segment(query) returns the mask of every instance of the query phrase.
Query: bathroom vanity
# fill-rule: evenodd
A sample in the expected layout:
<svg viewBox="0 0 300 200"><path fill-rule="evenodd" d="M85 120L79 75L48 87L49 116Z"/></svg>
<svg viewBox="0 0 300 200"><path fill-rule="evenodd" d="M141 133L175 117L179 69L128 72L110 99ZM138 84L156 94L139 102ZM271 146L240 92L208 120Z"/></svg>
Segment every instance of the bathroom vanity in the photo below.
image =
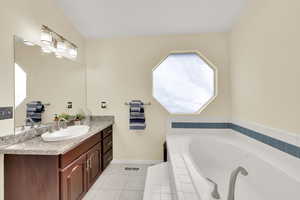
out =
<svg viewBox="0 0 300 200"><path fill-rule="evenodd" d="M113 157L113 134L112 123L109 122L103 123L99 126L91 128L90 132L86 137L69 141L53 142L44 142L38 137L20 144L13 145L2 151L6 152L4 159L5 187L5 200L80 200L87 192L111 161Z"/></svg>

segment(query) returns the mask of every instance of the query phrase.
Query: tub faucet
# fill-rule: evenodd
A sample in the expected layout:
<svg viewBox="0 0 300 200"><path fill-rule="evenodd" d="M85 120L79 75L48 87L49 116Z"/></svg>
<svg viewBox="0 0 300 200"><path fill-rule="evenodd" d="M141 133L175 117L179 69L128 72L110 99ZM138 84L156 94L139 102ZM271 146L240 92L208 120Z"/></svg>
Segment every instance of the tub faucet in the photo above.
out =
<svg viewBox="0 0 300 200"><path fill-rule="evenodd" d="M213 191L211 192L211 196L215 199L220 199L220 195L218 191L218 187L217 183L216 183L212 180L208 178L206 178L208 181L214 185Z"/></svg>
<svg viewBox="0 0 300 200"><path fill-rule="evenodd" d="M248 174L248 171L243 167L240 166L234 170L231 174L230 178L229 189L228 196L227 200L235 200L235 186L237 178L239 174L240 173L245 176L249 175Z"/></svg>

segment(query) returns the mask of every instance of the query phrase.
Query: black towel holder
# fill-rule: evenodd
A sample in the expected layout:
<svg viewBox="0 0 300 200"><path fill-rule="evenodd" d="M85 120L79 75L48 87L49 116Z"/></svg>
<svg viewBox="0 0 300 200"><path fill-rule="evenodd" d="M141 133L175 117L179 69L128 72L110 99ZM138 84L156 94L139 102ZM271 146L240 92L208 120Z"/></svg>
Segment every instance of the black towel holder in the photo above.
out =
<svg viewBox="0 0 300 200"><path fill-rule="evenodd" d="M45 107L47 107L51 105L50 103L47 103L43 104Z"/></svg>

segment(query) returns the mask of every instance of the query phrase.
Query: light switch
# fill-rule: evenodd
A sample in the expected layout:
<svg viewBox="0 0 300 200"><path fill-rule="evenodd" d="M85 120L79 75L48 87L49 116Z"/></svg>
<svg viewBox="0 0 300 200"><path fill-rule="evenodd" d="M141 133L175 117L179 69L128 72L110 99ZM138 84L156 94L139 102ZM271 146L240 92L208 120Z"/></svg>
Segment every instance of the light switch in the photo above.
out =
<svg viewBox="0 0 300 200"><path fill-rule="evenodd" d="M0 120L12 119L13 117L13 107L0 107Z"/></svg>
<svg viewBox="0 0 300 200"><path fill-rule="evenodd" d="M73 107L73 103L71 102L67 102L67 109L72 109Z"/></svg>

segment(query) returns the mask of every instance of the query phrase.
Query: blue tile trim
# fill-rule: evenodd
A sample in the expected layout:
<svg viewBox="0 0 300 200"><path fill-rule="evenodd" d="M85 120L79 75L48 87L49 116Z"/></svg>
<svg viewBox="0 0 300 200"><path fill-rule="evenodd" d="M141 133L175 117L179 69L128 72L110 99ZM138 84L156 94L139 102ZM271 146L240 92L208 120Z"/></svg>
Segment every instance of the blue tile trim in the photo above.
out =
<svg viewBox="0 0 300 200"><path fill-rule="evenodd" d="M196 128L211 129L231 129L236 131L251 138L256 140L273 147L279 150L289 154L295 157L300 158L300 147L293 145L277 139L252 130L247 128L242 127L238 125L231 123L207 123L199 122L173 122L172 124L172 128L191 128L198 129Z"/></svg>
<svg viewBox="0 0 300 200"><path fill-rule="evenodd" d="M172 124L172 128L179 128L196 129L200 128L205 129L225 129L229 128L229 123L211 123L201 122L203 123L195 122L173 122Z"/></svg>
<svg viewBox="0 0 300 200"><path fill-rule="evenodd" d="M235 124L230 123L229 126L231 129L236 131L242 134L259 141L263 143L271 146L279 150L289 154L298 158L300 158L300 147L290 144L274 138L255 131L239 126Z"/></svg>

